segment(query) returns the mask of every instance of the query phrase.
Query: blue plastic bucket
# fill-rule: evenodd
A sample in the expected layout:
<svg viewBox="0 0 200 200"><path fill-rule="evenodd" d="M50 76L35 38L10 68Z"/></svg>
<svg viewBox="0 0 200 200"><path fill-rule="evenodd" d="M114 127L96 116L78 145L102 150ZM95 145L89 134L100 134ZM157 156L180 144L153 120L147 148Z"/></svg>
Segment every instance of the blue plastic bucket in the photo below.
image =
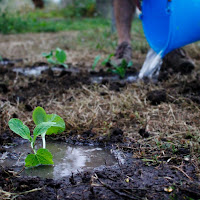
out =
<svg viewBox="0 0 200 200"><path fill-rule="evenodd" d="M142 5L142 13L141 17L143 25L145 35L150 46L154 51L158 53L162 52L161 55L162 57L171 51L175 49L186 45L193 42L200 40L200 0L143 0Z"/></svg>

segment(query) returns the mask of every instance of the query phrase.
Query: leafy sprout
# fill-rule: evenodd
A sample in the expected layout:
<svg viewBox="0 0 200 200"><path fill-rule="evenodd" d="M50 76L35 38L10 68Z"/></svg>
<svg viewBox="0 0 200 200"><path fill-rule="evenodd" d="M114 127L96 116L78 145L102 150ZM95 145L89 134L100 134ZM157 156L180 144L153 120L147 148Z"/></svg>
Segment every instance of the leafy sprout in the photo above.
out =
<svg viewBox="0 0 200 200"><path fill-rule="evenodd" d="M52 50L48 53L42 53L42 56L46 58L47 62L53 66L57 65L61 65L65 67L66 68L68 68L68 65L66 64L65 63L67 59L67 55L66 55L65 51L59 48L54 49L56 50Z"/></svg>
<svg viewBox="0 0 200 200"><path fill-rule="evenodd" d="M110 67L107 71L120 76L120 78L124 78L127 70L129 68L133 65L133 62L131 61L127 62L124 58L119 65L118 65L111 61L111 59L114 55L115 54L110 54L107 58L103 60L101 64L104 66L106 66L108 63L110 66ZM92 70L94 70L96 67L101 58L101 55L100 57L99 55L95 57L94 62L92 66Z"/></svg>
<svg viewBox="0 0 200 200"><path fill-rule="evenodd" d="M54 133L55 134L63 132L65 129L65 123L63 119L59 116L55 114L46 114L45 110L41 107L38 107L34 110L33 115L33 121L35 122L36 126L33 132L33 133L32 137L29 129L26 125L25 126L21 120L14 118L10 120L9 120L8 124L10 129L18 135L22 137L24 139L29 140L32 149L34 154L29 154L25 160L25 166L28 167L34 167L40 165L49 165L53 164L53 157L51 153L46 149L46 145L45 136L46 134L50 135ZM44 147L37 150L35 148L35 143L38 136L42 137L43 146Z"/></svg>
<svg viewBox="0 0 200 200"><path fill-rule="evenodd" d="M127 61L123 59L121 63L119 64L121 65L112 64L110 69L108 69L108 71L114 74L116 74L120 76L120 78L124 78L126 74L127 69L131 67L133 64L133 63L131 60L129 63L125 62Z"/></svg>
<svg viewBox="0 0 200 200"><path fill-rule="evenodd" d="M101 58L101 56L99 55L97 55L94 60L94 62L92 66L92 70L95 70L96 67Z"/></svg>

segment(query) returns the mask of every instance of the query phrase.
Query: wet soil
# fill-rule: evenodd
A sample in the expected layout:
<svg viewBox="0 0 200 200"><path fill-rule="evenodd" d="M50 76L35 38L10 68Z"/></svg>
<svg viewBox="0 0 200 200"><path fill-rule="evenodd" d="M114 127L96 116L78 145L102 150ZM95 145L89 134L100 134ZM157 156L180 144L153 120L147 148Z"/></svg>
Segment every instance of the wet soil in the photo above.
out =
<svg viewBox="0 0 200 200"><path fill-rule="evenodd" d="M90 199L164 199L168 199L172 198L177 199L185 199L189 198L200 199L199 186L197 183L195 185L194 168L191 166L185 165L184 170L188 176L191 176L191 180L184 176L181 172L170 166L160 164L160 165L156 167L144 165L146 164L139 160L134 160L130 158L129 162L112 167L105 167L102 169L96 170L93 172L84 172L64 178L58 181L54 181L50 179L42 179L38 177L14 177L8 172L0 170L1 177L0 185L4 191L16 192L18 193L16 199L38 199L36 200L45 199ZM167 191L171 185L173 191Z"/></svg>
<svg viewBox="0 0 200 200"><path fill-rule="evenodd" d="M99 169L92 171L85 171L65 177L59 180L45 179L38 177L31 177L23 176L14 172L12 168L8 169L0 167L0 193L1 199L33 199L37 200L46 199L78 199L116 199L175 199L179 200L186 199L200 199L200 183L198 177L197 165L191 159L185 159L190 153L190 149L181 146L174 149L167 148L165 151L160 150L161 158L152 150L144 152L140 142L135 139L128 137L124 127L126 114L121 112L118 116L118 123L111 125L104 122L104 126L109 130L108 133L101 135L93 126L87 129L77 128L68 122L67 125L68 131L60 136L51 136L51 139L78 145L88 145L105 146L113 150L117 149L123 152L124 163L119 162L113 166L105 166ZM1 107L0 112L1 116L0 125L0 154L2 155L6 150L4 146L21 140L9 130L7 124L9 118L15 117L24 118L31 127L30 119L32 111L36 106L48 107L48 104L57 99L65 98L65 102L74 102L76 97L75 93L77 89L83 89L84 93L88 93L86 86L94 87L98 84L103 88L106 86L113 93L117 95L128 87L130 83L124 82L119 79L113 81L113 76L102 70L98 72L90 72L83 70L78 72L62 70L56 73L50 69L45 71L39 76L24 76L23 74L14 72L13 68L19 67L15 64L7 65L4 62L0 67L0 95ZM171 72L163 71L168 75L159 79L163 83L157 82L161 89L154 89L147 86L152 83L146 82L144 88L148 87L142 97L148 100L155 108L163 103L170 102L175 104L179 103L178 98L182 97L190 101L194 102L197 107L200 102L200 86L197 74L195 80L188 79L178 81L170 81ZM138 128L136 134L139 139L148 139L152 137L151 133L148 129L148 124L142 123L143 127ZM135 114L129 115L129 122L136 126L140 118ZM107 90L101 90L100 97L105 98L109 95ZM100 83L96 83L92 81L94 76L103 77ZM133 76L137 74L137 71L134 67L129 73ZM5 105L11 108L9 111L4 108ZM62 108L62 102L57 106ZM21 112L14 110L19 108ZM66 96L71 91L70 96Z"/></svg>

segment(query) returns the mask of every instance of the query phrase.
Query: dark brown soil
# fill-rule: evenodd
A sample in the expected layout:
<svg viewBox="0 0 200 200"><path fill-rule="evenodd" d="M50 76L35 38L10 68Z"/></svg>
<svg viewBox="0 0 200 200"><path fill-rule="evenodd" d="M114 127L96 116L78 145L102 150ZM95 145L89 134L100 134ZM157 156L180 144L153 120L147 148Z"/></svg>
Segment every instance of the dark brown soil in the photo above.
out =
<svg viewBox="0 0 200 200"><path fill-rule="evenodd" d="M147 95L147 100L148 100L150 101L152 105L157 105L161 103L162 102L166 102L167 98L166 91L164 90L156 90L149 92Z"/></svg>
<svg viewBox="0 0 200 200"><path fill-rule="evenodd" d="M106 167L102 170L96 170L93 172L85 172L77 174L59 181L55 181L48 179L43 180L38 177L19 177L19 178L11 176L7 171L0 170L1 178L0 185L4 191L16 192L19 193L16 199L34 199L38 200L45 199L43 200L56 199L98 199L144 199L145 197L148 199L168 199L173 198L182 200L188 198L198 199L200 198L199 187L198 183L195 183L194 168L186 164L184 167L184 171L190 176L192 180L190 180L179 171L166 165L161 164L155 167L146 165L142 161L129 158L126 164L120 164L114 167ZM167 192L167 190L171 185L174 190L171 192ZM30 191L34 189L39 191ZM19 194L25 192L25 194Z"/></svg>

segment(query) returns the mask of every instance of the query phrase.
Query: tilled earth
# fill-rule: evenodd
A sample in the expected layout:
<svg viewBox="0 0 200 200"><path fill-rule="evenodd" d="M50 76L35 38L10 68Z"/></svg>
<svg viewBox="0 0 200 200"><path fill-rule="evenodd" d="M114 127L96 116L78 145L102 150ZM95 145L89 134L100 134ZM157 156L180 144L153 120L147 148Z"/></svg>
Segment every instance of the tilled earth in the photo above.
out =
<svg viewBox="0 0 200 200"><path fill-rule="evenodd" d="M66 131L60 135L50 136L49 139L58 140L72 144L106 146L111 149L117 149L123 152L125 160L123 164L119 162L114 166L106 167L96 170L74 174L61 180L42 179L38 177L25 177L15 173L10 169L0 168L0 199L104 199L200 199L200 186L199 177L200 173L199 156L200 134L199 130L200 78L198 68L193 71L175 70L176 74L163 67L158 81L152 84L148 79L143 82L127 83L121 80L111 81L104 70L96 72L80 71L76 73L62 69L57 73L49 69L45 71L38 77L28 76L13 72L13 68L22 66L17 61L9 64L1 64L0 69L0 155L6 152L4 145L10 145L16 142L17 136L10 131L7 124L10 118L19 118L33 130L33 125L31 117L33 109L37 106L43 106L48 113L55 113L63 117L66 123ZM101 83L97 84L91 81L93 76L103 77ZM135 65L127 74L137 74L138 69ZM47 65L46 63L35 63L31 68L36 66ZM86 67L76 66L79 70Z"/></svg>

